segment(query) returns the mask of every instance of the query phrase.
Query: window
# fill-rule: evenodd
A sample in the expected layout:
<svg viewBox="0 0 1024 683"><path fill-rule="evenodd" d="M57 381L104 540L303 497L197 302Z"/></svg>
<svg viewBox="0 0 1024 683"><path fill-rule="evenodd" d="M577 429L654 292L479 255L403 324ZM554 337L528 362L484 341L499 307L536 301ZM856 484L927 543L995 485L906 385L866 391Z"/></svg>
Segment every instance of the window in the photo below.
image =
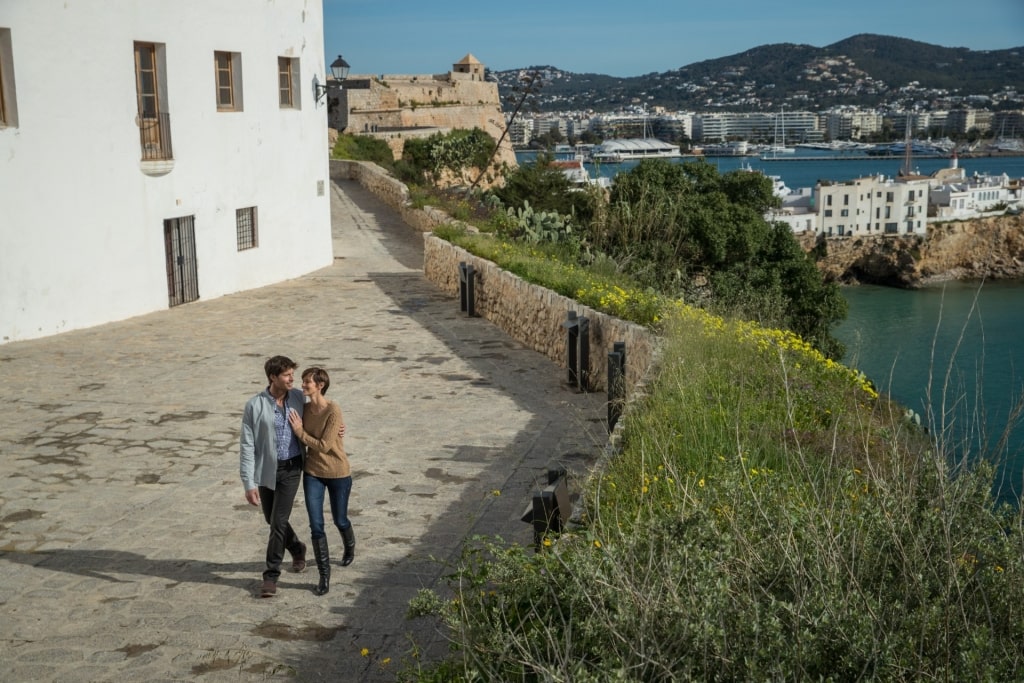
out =
<svg viewBox="0 0 1024 683"><path fill-rule="evenodd" d="M241 72L241 57L239 53L220 51L214 51L214 59L217 107L218 111L242 111Z"/></svg>
<svg viewBox="0 0 1024 683"><path fill-rule="evenodd" d="M298 58L278 57L278 64L279 92L279 103L281 108L299 108L300 103L297 90L295 86L299 81L299 62Z"/></svg>
<svg viewBox="0 0 1024 683"><path fill-rule="evenodd" d="M894 193L892 192L887 192L886 195L886 202L893 202L894 200Z"/></svg>
<svg viewBox="0 0 1024 683"><path fill-rule="evenodd" d="M241 251L257 247L258 245L257 230L257 211L256 207L248 207L236 210L236 218L237 250Z"/></svg>
<svg viewBox="0 0 1024 683"><path fill-rule="evenodd" d="M828 206L832 206L833 202L833 197L832 195L828 195L826 201L826 202Z"/></svg>
<svg viewBox="0 0 1024 683"><path fill-rule="evenodd" d="M138 119L143 161L164 160L173 159L170 132L169 114L165 111L166 93L164 82L165 68L163 45L136 42L134 46L137 95Z"/></svg>
<svg viewBox="0 0 1024 683"><path fill-rule="evenodd" d="M840 213L841 216L844 217L848 217L849 215L849 210L847 209L842 209Z"/></svg>
<svg viewBox="0 0 1024 683"><path fill-rule="evenodd" d="M4 92L4 86L5 80L3 67L6 63L6 59L4 59L4 55L0 51L0 127L7 127L6 102L6 98Z"/></svg>
<svg viewBox="0 0 1024 683"><path fill-rule="evenodd" d="M0 129L8 127L18 127L17 112L15 95L13 61L13 53L10 29L0 28Z"/></svg>
<svg viewBox="0 0 1024 683"><path fill-rule="evenodd" d="M848 194L844 194L843 198L843 202L844 206L848 206L849 204L849 196Z"/></svg>
<svg viewBox="0 0 1024 683"><path fill-rule="evenodd" d="M831 209L827 209L825 210L824 211L824 216L827 217L832 217L833 213Z"/></svg>

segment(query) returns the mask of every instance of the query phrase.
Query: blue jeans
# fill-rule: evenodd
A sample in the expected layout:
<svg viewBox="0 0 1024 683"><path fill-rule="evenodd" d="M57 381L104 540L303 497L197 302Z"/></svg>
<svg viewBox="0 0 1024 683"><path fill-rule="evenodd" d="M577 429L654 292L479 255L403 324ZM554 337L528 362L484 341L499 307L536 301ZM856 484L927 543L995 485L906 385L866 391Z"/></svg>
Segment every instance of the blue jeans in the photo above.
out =
<svg viewBox="0 0 1024 683"><path fill-rule="evenodd" d="M316 540L325 537L323 508L324 504L325 488L328 493L330 502L332 518L335 525L341 532L351 526L347 514L348 502L352 485L352 480L351 476L339 478L323 478L304 473L303 478L303 489L312 538Z"/></svg>

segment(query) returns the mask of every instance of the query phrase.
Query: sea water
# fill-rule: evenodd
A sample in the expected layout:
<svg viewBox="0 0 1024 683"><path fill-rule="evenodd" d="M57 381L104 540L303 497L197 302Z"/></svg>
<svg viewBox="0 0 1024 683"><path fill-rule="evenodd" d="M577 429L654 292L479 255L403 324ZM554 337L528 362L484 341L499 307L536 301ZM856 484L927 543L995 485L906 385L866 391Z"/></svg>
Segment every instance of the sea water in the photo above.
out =
<svg viewBox="0 0 1024 683"><path fill-rule="evenodd" d="M1024 489L1024 425L1010 420L1013 409L1024 395L1024 283L991 281L983 283L950 282L910 291L869 285L843 288L843 293L849 305L849 317L834 329L834 335L848 347L844 363L863 371L879 388L919 415L934 435L942 434L953 459L986 457L997 464L996 495L1005 500L1018 502Z"/></svg>

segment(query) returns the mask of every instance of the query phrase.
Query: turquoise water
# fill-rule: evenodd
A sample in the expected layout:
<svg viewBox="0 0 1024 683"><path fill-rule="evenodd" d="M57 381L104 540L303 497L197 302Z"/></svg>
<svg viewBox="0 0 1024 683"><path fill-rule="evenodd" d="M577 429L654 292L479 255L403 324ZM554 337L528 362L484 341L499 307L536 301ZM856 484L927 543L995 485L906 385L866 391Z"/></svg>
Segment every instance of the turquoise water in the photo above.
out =
<svg viewBox="0 0 1024 683"><path fill-rule="evenodd" d="M1024 487L1024 424L1007 424L1012 408L1024 392L1024 283L988 282L983 284L953 282L912 291L873 286L850 287L842 290L849 304L849 318L833 331L847 346L846 364L861 370L900 403L918 412L924 421L930 407L937 420L931 425L934 433L943 427L943 413L952 443L961 444L957 451L970 457L985 456L1000 464L996 493L1006 500L1019 500Z"/></svg>

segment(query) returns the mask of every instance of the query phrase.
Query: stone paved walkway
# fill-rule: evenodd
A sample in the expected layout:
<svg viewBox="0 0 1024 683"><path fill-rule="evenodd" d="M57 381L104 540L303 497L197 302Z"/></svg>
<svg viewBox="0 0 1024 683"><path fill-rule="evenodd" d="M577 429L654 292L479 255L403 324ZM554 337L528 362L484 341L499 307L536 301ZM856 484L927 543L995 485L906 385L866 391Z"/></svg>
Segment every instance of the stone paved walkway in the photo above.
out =
<svg viewBox="0 0 1024 683"><path fill-rule="evenodd" d="M406 603L420 588L442 586L445 566L471 534L488 534L528 543L532 532L519 518L553 460L582 472L605 444L603 396L575 394L564 383L564 371L480 319L470 319L422 277L422 238L357 183L343 182L332 187L335 265L293 281L55 337L0 346L0 620L0 681L230 681L267 680L389 681L407 664L414 641L428 655L444 652L444 642L426 620L405 621ZM328 395L342 405L349 431L346 442L355 474L350 511L358 541L356 562L347 569L336 565L330 594L314 597L315 569L283 575L277 598L256 599L267 530L258 511L244 503L238 475L237 439L242 405L265 385L262 361L275 353L327 367L333 380ZM291 519L302 537L309 537L301 495ZM337 562L341 539L330 536Z"/></svg>

